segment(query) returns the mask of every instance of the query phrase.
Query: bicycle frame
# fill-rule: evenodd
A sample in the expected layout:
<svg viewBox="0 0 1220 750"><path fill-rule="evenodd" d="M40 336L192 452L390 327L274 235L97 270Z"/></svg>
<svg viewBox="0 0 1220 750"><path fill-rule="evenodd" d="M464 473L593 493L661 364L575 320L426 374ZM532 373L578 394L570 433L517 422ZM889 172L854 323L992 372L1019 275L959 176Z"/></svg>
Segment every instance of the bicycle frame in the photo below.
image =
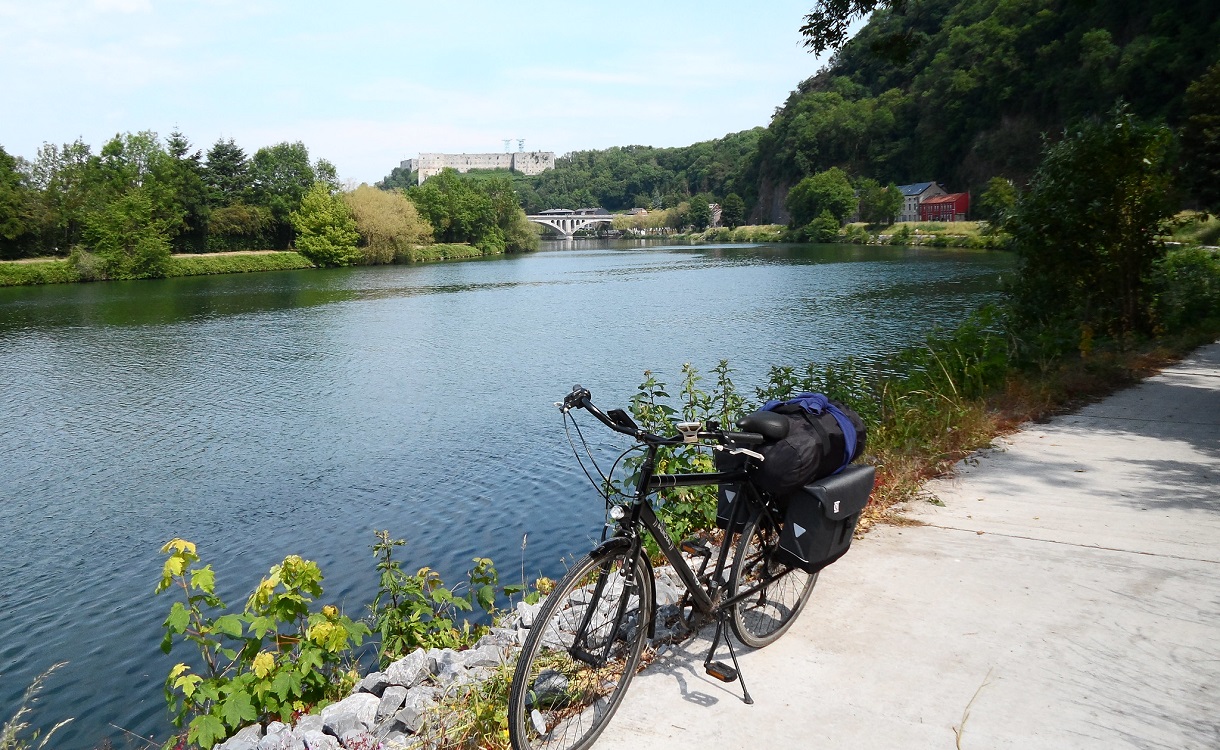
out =
<svg viewBox="0 0 1220 750"><path fill-rule="evenodd" d="M701 486L740 482L746 491L738 493L730 512L730 528L725 530L725 538L719 549L712 579L718 586L725 583L721 578L736 533L732 529L741 512L747 512L746 501L756 505L760 512L768 512L744 470L687 474L654 474L656 453L662 445L649 444L640 470L639 479L629 515L620 520L620 531L626 531L633 548L631 557L633 561L640 553L643 538L637 532L641 526L651 533L661 552L672 566L690 595L695 608L705 616L710 616L760 591L772 581L767 581L737 593L728 600L713 599L672 540L647 498L657 489L687 486Z"/></svg>

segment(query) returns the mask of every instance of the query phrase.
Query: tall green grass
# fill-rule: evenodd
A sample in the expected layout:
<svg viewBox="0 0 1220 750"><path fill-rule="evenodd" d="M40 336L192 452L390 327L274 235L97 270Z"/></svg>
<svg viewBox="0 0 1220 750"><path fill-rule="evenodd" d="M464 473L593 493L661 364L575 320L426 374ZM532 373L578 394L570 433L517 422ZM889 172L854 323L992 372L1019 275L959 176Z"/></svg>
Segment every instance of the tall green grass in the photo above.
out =
<svg viewBox="0 0 1220 750"><path fill-rule="evenodd" d="M296 252L286 251L282 252L250 254L180 255L171 256L167 264L165 277L175 277L284 270L294 270L314 267L312 263Z"/></svg>
<svg viewBox="0 0 1220 750"><path fill-rule="evenodd" d="M50 260L46 261L20 262L0 262L0 286L11 286L68 283L80 281L81 277L75 266L65 260Z"/></svg>

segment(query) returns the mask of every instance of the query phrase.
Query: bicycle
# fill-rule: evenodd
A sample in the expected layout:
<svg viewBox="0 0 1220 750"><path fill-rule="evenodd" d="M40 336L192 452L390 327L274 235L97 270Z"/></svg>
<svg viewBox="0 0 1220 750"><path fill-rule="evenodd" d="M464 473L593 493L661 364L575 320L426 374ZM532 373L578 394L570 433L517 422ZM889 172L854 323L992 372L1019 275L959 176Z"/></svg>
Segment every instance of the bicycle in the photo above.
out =
<svg viewBox="0 0 1220 750"><path fill-rule="evenodd" d="M770 412L758 412L738 422L743 432L724 431L717 423L678 423L679 435L663 436L642 431L622 409L601 412L592 402L589 391L577 385L558 405L566 420L573 409L584 409L612 430L636 438L644 450L631 500L608 508L615 532L574 564L549 593L529 628L511 683L508 710L510 740L515 750L584 750L592 745L614 714L639 666L646 639L655 636L656 600L652 564L642 543L647 530L686 588L678 607L692 632L714 621L717 627L703 667L708 674L724 682L740 682L745 703L752 703L731 640L725 630L726 621L740 642L757 649L778 639L791 625L808 600L818 576L777 560L782 517L774 502L752 484L744 464L764 458L749 447L785 437L788 423ZM699 485L736 485L739 489L731 502L723 540L711 571L712 549L695 538L674 544L647 498L658 489ZM655 474L657 454L661 447L706 444L740 459L739 468L691 474ZM722 637L728 649L733 666L714 660ZM701 562L695 571L682 552Z"/></svg>

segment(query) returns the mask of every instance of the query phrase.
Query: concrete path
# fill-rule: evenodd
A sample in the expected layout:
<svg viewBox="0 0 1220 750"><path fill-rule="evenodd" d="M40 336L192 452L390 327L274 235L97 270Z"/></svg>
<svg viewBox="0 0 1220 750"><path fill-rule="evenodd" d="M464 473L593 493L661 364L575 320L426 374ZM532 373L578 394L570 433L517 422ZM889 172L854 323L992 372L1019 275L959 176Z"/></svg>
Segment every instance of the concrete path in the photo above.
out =
<svg viewBox="0 0 1220 750"><path fill-rule="evenodd" d="M756 705L743 705L737 684L725 685L703 675L701 642L670 652L638 677L596 749L861 748L1098 748L1220 749L1220 343L1132 389L1045 425L1033 425L958 467L957 477L929 485L944 507L917 501L908 511L927 526L877 528L822 574L807 610L783 639L740 660Z"/></svg>

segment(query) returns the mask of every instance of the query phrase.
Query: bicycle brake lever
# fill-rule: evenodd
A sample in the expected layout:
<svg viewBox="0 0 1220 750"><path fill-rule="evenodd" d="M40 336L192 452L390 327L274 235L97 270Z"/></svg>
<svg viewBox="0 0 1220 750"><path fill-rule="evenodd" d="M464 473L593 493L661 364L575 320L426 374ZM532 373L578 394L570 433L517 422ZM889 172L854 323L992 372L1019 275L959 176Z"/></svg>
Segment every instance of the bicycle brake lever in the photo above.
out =
<svg viewBox="0 0 1220 750"><path fill-rule="evenodd" d="M744 448L735 448L730 450L730 455L745 455L756 459L760 461L764 461L766 457L762 454L752 450Z"/></svg>

